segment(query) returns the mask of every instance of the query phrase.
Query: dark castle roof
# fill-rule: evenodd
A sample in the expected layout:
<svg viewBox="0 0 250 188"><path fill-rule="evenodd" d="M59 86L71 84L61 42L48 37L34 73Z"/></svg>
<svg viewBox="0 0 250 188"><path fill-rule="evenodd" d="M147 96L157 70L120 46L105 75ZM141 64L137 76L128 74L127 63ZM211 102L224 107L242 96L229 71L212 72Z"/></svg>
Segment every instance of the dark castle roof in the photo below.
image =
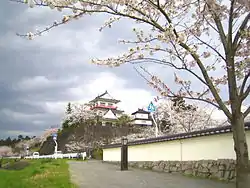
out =
<svg viewBox="0 0 250 188"><path fill-rule="evenodd" d="M229 126L226 126L213 128L197 131L192 132L188 133L183 133L171 135L156 137L158 138L152 138L140 140L132 141L133 142L128 142L129 147L130 146L134 145L147 144L160 142L177 140L190 138L206 136L212 135L221 134L232 132L232 128L230 124ZM103 149L108 148L113 148L120 147L122 143L118 143L116 144L105 145L104 144ZM250 129L250 120L249 122L245 122L245 130L249 131Z"/></svg>
<svg viewBox="0 0 250 188"><path fill-rule="evenodd" d="M149 114L151 113L142 109L138 108L138 110L137 111L132 113L131 115L134 115L138 113L143 114Z"/></svg>
<svg viewBox="0 0 250 188"><path fill-rule="evenodd" d="M114 99L115 98L111 97L113 99L107 98L105 98L105 95L109 95L110 97L110 95L107 90L103 93L104 94L99 95L89 102L94 102L99 100L100 101L115 102L115 103L122 102L120 100Z"/></svg>

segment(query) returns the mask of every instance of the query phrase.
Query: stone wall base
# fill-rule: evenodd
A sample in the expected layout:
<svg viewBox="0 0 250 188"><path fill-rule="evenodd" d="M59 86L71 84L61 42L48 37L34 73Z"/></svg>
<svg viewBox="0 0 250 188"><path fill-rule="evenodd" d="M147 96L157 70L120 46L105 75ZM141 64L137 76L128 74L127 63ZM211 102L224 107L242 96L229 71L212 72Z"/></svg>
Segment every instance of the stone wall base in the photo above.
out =
<svg viewBox="0 0 250 188"><path fill-rule="evenodd" d="M158 172L175 173L180 173L186 175L205 178L214 179L233 182L235 181L235 170L236 164L235 160L223 159L219 159L221 160L211 160L189 161L153 161L155 162L150 161L130 162L129 163L129 167L138 168L156 171ZM109 163L119 165L120 163L121 162L113 161L105 161L105 163Z"/></svg>

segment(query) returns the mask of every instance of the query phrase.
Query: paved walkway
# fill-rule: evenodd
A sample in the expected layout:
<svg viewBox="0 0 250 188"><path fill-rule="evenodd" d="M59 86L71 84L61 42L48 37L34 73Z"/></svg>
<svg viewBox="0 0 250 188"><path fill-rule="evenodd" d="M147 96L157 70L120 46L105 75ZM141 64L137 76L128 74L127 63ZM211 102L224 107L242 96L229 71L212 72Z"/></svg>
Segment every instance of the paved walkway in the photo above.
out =
<svg viewBox="0 0 250 188"><path fill-rule="evenodd" d="M153 172L148 170L130 169L127 171L120 171L118 166L104 163L97 161L80 162L74 161L69 161L71 177L72 182L79 186L79 188L232 188L236 187L232 184L228 184L214 181L195 178L191 178L179 175L174 174L162 173Z"/></svg>

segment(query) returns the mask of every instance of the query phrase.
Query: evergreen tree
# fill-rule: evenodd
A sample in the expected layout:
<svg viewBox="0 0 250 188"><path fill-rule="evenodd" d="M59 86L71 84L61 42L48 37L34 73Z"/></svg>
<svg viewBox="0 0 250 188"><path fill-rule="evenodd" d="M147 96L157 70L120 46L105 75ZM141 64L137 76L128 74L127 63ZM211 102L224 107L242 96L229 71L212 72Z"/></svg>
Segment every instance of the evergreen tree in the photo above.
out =
<svg viewBox="0 0 250 188"><path fill-rule="evenodd" d="M68 115L72 113L72 109L70 101L67 106L66 113Z"/></svg>
<svg viewBox="0 0 250 188"><path fill-rule="evenodd" d="M23 136L22 135L18 135L18 140L21 140L19 141L23 140Z"/></svg>

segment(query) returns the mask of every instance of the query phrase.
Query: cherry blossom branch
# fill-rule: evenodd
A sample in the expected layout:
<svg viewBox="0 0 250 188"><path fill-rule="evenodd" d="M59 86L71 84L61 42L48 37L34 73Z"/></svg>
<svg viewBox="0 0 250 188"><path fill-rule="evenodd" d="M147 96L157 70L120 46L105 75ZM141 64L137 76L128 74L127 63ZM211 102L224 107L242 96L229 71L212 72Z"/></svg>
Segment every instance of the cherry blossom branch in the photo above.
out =
<svg viewBox="0 0 250 188"><path fill-rule="evenodd" d="M186 44L182 43L179 44L185 49L191 53L191 55L197 63L205 80L208 85L208 86L216 101L222 110L224 111L226 116L230 119L232 118L232 115L228 109L223 102L221 98L217 92L214 85L209 77L207 72L198 55L189 48Z"/></svg>
<svg viewBox="0 0 250 188"><path fill-rule="evenodd" d="M173 92L166 86L164 87L167 87L168 92L160 92L163 90L158 87L158 86L154 84L153 87L158 90L161 94L162 96L167 97L173 98L175 97L179 97L179 95L174 93L175 92ZM205 102L210 104L214 106L219 109L220 109L220 106L216 104L211 101L201 98L197 97L198 98L194 97L180 96L184 98L184 99L188 99L192 100ZM148 84L152 85L152 82L144 76L141 72L136 69L137 73L139 73L139 74ZM140 66L141 69L150 76L153 77L154 77L153 75L144 68Z"/></svg>
<svg viewBox="0 0 250 188"><path fill-rule="evenodd" d="M221 98L217 92L210 78L209 77L207 72L199 57L196 53L191 51L191 50L185 43L181 42L180 41L180 46L181 46L189 52L191 53L191 55L198 64L199 68L200 68L205 80L206 80L207 83L209 88L211 91L216 101L220 107L225 113L226 116L230 119L231 119L232 115L228 109L223 102ZM223 43L224 47L226 47L226 38L223 27L219 18L216 14L213 13L215 22L216 24ZM168 22L171 24L172 22L166 13L164 14ZM175 29L173 30L177 38L178 38L178 35Z"/></svg>
<svg viewBox="0 0 250 188"><path fill-rule="evenodd" d="M213 16L214 21L221 39L221 41L223 45L225 52L227 49L227 42L226 42L227 40L226 35L224 31L223 26L219 17L216 13L212 8L210 4L207 3L207 5L210 11Z"/></svg>
<svg viewBox="0 0 250 188"><path fill-rule="evenodd" d="M41 34L50 30L57 26L59 26L69 21L71 17L72 18L77 18L84 14L89 13L105 13L113 15L119 15L120 13L120 16L128 17L135 20L139 20L152 25L153 24L148 21L143 19L142 18L124 14L118 12L111 7L109 6L97 3L95 3L87 1L89 4L102 6L107 8L110 9L111 11L106 10L91 10L83 9L71 6L62 6L54 5L55 8L64 9L69 9L78 11L82 11L78 14L79 16L74 15L68 16L64 16L64 17L61 22L57 23L58 24L53 23L51 26L46 28L41 31L35 33L21 34L16 34L19 36L24 37L28 37L31 39L30 37L36 36L40 36ZM36 6L40 6L49 7L49 5L47 4L34 2ZM10 1L26 4L24 1L20 0L10 0Z"/></svg>
<svg viewBox="0 0 250 188"><path fill-rule="evenodd" d="M178 70L183 70L187 71L197 78L199 80L205 85L207 86L207 84L201 77L191 70L186 67L179 67L172 63L164 60L161 60L153 58L144 58L140 59L134 59L129 62L132 64L137 64L141 63L152 62L158 64L166 65L174 68Z"/></svg>
<svg viewBox="0 0 250 188"><path fill-rule="evenodd" d="M225 57L215 48L203 40L198 37L197 35L192 32L191 32L194 37L203 44L207 46L211 49L220 57L225 61L226 61ZM187 29L188 28L185 24L185 28Z"/></svg>
<svg viewBox="0 0 250 188"><path fill-rule="evenodd" d="M235 49L236 50L239 44L238 42L242 35L242 33L250 19L250 13L248 13L245 18L237 32L234 39L233 44L233 45Z"/></svg>

